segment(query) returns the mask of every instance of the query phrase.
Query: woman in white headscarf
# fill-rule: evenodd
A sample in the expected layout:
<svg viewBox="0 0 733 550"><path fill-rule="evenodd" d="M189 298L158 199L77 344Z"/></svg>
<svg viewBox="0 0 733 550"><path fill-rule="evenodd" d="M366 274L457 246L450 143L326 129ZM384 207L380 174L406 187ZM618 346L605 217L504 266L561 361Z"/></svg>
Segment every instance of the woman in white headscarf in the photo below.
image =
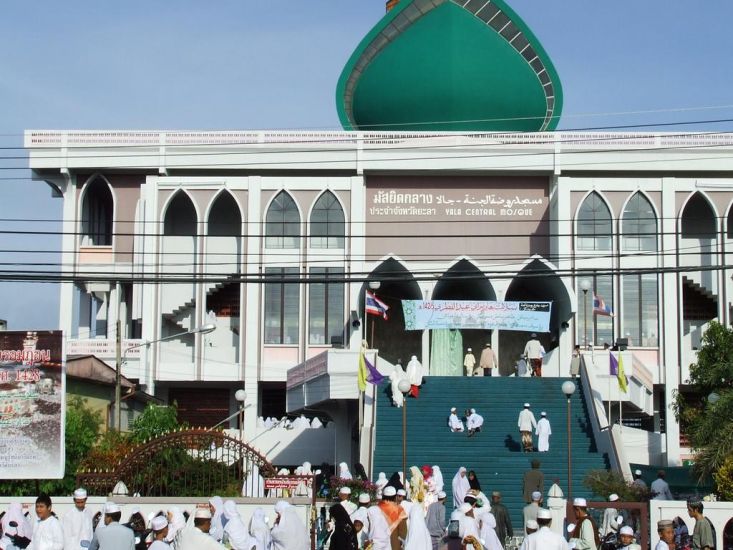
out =
<svg viewBox="0 0 733 550"><path fill-rule="evenodd" d="M385 472L379 472L378 477L375 481L376 489L376 495L377 499L382 499L382 492L384 488L388 482Z"/></svg>
<svg viewBox="0 0 733 550"><path fill-rule="evenodd" d="M310 547L310 537L307 529L301 520L298 516L296 509L284 501L278 501L275 505L275 511L277 515L276 521L271 531L272 550L308 550Z"/></svg>
<svg viewBox="0 0 733 550"><path fill-rule="evenodd" d="M263 509L258 507L254 511L249 524L249 535L254 538L256 542L256 546L257 550L268 550L270 546L270 530L267 524L267 520L266 515Z"/></svg>
<svg viewBox="0 0 733 550"><path fill-rule="evenodd" d="M168 534L165 540L169 542L173 541L176 537L178 533L186 527L186 518L178 507L172 507L167 510L167 518L169 523Z"/></svg>
<svg viewBox="0 0 733 550"><path fill-rule="evenodd" d="M413 506L410 511L409 516L409 524L408 533L405 544L404 550L432 550L432 542L430 534L425 521L423 509L419 506Z"/></svg>
<svg viewBox="0 0 733 550"><path fill-rule="evenodd" d="M215 496L208 500L211 514L212 514L212 519L209 534L219 542L222 540L224 527L222 523L222 518L224 507L224 503L220 496Z"/></svg>
<svg viewBox="0 0 733 550"><path fill-rule="evenodd" d="M250 536L240 516L235 503L229 500L224 503L224 514L227 520L224 530L224 539L231 546L232 550L251 550L256 547L257 542L254 538Z"/></svg>
<svg viewBox="0 0 733 550"><path fill-rule="evenodd" d="M452 481L452 489L454 505L454 508L459 508L464 502L465 497L470 489L470 485L466 474L467 470L462 465L457 472Z"/></svg>
<svg viewBox="0 0 733 550"><path fill-rule="evenodd" d="M422 504L425 497L424 484L424 477L418 466L410 466L410 475L409 490L410 498L413 502Z"/></svg>
<svg viewBox="0 0 733 550"><path fill-rule="evenodd" d="M403 379L407 379L407 375L399 363L394 366L393 372L390 375L391 390L393 405L399 408L403 406L404 398L403 394L399 389L399 382Z"/></svg>
<svg viewBox="0 0 733 550"><path fill-rule="evenodd" d="M419 387L421 386L423 377L423 367L415 355L413 355L407 365L406 370L406 375L411 385L410 395L417 398L419 394Z"/></svg>
<svg viewBox="0 0 733 550"><path fill-rule="evenodd" d="M500 542L495 530L496 526L496 521L494 515L489 510L489 506L484 506L483 508L474 510L482 510L477 518L480 524L480 537L484 544L484 550L503 550L503 547Z"/></svg>
<svg viewBox="0 0 733 550"><path fill-rule="evenodd" d="M444 490L444 481L442 472L437 464L432 467L433 471L432 481L433 483L433 489L436 494Z"/></svg>
<svg viewBox="0 0 733 550"><path fill-rule="evenodd" d="M352 475L349 470L347 463L343 462L339 464L339 470L338 477L341 479L345 479L350 480L352 479Z"/></svg>

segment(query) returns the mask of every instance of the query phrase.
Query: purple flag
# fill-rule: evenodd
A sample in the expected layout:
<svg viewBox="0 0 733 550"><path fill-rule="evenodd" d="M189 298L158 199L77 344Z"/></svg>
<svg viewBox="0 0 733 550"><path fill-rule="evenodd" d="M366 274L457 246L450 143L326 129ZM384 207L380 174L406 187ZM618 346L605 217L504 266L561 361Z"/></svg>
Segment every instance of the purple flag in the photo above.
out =
<svg viewBox="0 0 733 550"><path fill-rule="evenodd" d="M613 354L609 352L610 358L610 375L612 375L617 376L619 368L618 361L614 356Z"/></svg>
<svg viewBox="0 0 733 550"><path fill-rule="evenodd" d="M370 384L379 385L385 378L368 360L365 355L364 358L365 363L368 373L367 380Z"/></svg>

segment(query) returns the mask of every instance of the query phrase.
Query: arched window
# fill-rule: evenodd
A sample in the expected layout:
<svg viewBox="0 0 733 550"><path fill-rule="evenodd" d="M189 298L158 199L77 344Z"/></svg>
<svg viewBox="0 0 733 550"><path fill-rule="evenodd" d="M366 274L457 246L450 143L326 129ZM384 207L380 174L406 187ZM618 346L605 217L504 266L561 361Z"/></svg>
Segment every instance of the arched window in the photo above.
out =
<svg viewBox="0 0 733 550"><path fill-rule="evenodd" d="M334 194L329 191L327 191L320 196L315 205L311 214L310 225L311 248L340 249L344 249L345 231L345 221L343 209Z"/></svg>
<svg viewBox="0 0 733 550"><path fill-rule="evenodd" d="M290 248L298 248L300 235L300 217L298 209L294 200L287 192L281 191L273 200L267 212L265 234L266 235L265 244L266 248L277 248L281 249Z"/></svg>
<svg viewBox="0 0 733 550"><path fill-rule="evenodd" d="M604 201L598 193L594 192L587 196L580 208L577 221L577 249L582 250L609 251L612 245L612 227L610 210Z"/></svg>
<svg viewBox="0 0 733 550"><path fill-rule="evenodd" d="M165 216L164 223L164 235L169 236L195 236L197 233L197 216L195 208L189 196L183 192L178 192L168 205Z"/></svg>
<svg viewBox="0 0 733 550"><path fill-rule="evenodd" d="M703 195L697 191L689 200L685 206L682 214L681 225L682 238L715 239L716 235L716 217L712 207Z"/></svg>
<svg viewBox="0 0 733 550"><path fill-rule="evenodd" d="M235 200L230 193L225 191L217 197L209 213L208 220L208 236L240 236L241 230L241 215Z"/></svg>
<svg viewBox="0 0 733 550"><path fill-rule="evenodd" d="M733 239L733 206L730 207L727 219L727 238L732 239Z"/></svg>
<svg viewBox="0 0 733 550"><path fill-rule="evenodd" d="M628 202L622 214L622 246L625 251L653 251L657 249L657 240L656 236L657 228L657 220L652 206L648 199L641 193L637 192L631 198Z"/></svg>
<svg viewBox="0 0 733 550"><path fill-rule="evenodd" d="M114 205L111 192L106 182L102 178L97 178L90 184L86 190L82 207L82 246L112 246L112 230Z"/></svg>

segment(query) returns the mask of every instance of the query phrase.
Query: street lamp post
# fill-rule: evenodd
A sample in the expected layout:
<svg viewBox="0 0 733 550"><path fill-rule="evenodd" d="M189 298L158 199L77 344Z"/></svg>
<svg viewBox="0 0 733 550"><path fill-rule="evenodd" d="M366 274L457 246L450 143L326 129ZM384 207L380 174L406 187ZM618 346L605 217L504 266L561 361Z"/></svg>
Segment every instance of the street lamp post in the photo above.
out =
<svg viewBox="0 0 733 550"><path fill-rule="evenodd" d="M127 347L121 355L121 360L117 363L116 374L115 403L115 419L117 431L120 431L121 425L121 367L126 361L127 354L130 350L148 346L154 343L165 341L189 334L194 334L198 333L203 334L211 333L216 329L216 325L212 324L205 324L197 328L161 338L153 340L149 340Z"/></svg>
<svg viewBox="0 0 733 550"><path fill-rule="evenodd" d="M590 280L585 278L580 281L580 287L583 292L584 298L583 302L584 322L584 343L587 351L589 343L588 334L588 327L587 329L588 321L587 296L592 284Z"/></svg>
<svg viewBox="0 0 733 550"><path fill-rule="evenodd" d="M403 408L402 433L402 471L404 476L406 476L407 450L407 403L408 401L407 396L411 388L411 385L409 381L403 378L398 384L398 389L403 395L403 403L402 410Z"/></svg>
<svg viewBox="0 0 733 550"><path fill-rule="evenodd" d="M575 384L571 381L565 381L562 385L561 389L567 400L567 462L568 484L567 505L566 514L569 519L571 515L572 493L572 446L571 423L571 399L576 389Z"/></svg>

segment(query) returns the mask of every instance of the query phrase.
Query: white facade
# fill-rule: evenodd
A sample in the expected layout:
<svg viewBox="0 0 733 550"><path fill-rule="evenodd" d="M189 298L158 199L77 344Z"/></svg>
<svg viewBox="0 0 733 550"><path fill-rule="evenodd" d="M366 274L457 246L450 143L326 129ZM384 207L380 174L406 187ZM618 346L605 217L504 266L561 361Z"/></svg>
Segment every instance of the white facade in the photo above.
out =
<svg viewBox="0 0 733 550"><path fill-rule="evenodd" d="M704 326L713 318L730 324L731 273L728 268L733 229L728 223L733 199L733 140L728 136L705 135L688 138L661 134L475 134L251 132L82 132L28 131L25 140L35 177L54 186L64 199L63 266L72 281L61 284L61 327L69 337L68 353L84 353L93 348L102 359L113 360L115 321L120 318L124 347L165 338L162 342L136 348L126 354L123 374L144 384L148 392L173 399L181 388L227 390L226 411L237 410L232 392L244 386L249 410L263 412L263 388L274 382L283 393L288 370L340 344L338 326L345 347L358 350L364 337L361 295L364 281L385 278L385 266L397 266L410 276L411 298L432 298L446 290L439 277L457 266L486 275L474 289L482 299L515 299L533 294L521 277L533 270L546 270L547 278L535 285L558 304L556 323L546 345L545 376L566 376L573 345L594 342L598 380L607 374L608 358L602 344L629 339L626 370L633 380L628 412L647 422L647 429L662 432L662 461L674 466L687 456L671 411L672 393L687 379ZM438 238L401 231L395 221L379 221L373 212L375 186L398 185L406 177L411 185L434 178L447 193L469 178L505 186L519 197L525 179L538 188L544 209L534 234L520 235L523 220L506 213L506 224L484 229L466 208ZM343 214L343 238L318 237L312 210L325 192ZM495 331L489 336L504 366L511 364L518 338ZM430 334L413 334L402 353L416 353L429 365ZM272 222L268 215L290 199L297 207L298 221ZM593 293L613 308L614 317L592 316ZM340 297L302 283L308 278L321 283L331 276ZM405 228L429 227L433 220L405 213ZM218 325L213 333L174 336L213 321ZM92 208L90 198L112 201L107 211ZM255 414L245 414L246 433L255 433ZM587 297L577 288L584 277L593 281ZM282 230L277 238L267 239L272 226ZM410 253L433 244L432 254ZM392 337L377 326L377 340Z"/></svg>

